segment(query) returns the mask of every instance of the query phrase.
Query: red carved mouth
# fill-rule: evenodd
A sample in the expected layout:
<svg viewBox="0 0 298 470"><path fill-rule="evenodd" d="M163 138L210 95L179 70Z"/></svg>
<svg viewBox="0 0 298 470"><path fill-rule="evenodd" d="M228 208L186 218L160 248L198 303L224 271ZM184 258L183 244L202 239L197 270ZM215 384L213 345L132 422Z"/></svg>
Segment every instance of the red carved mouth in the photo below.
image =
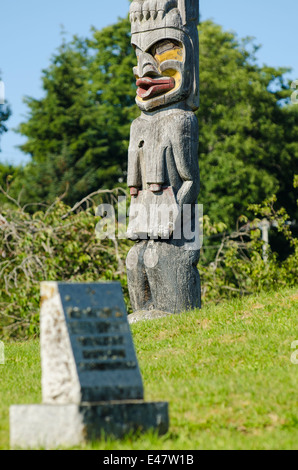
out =
<svg viewBox="0 0 298 470"><path fill-rule="evenodd" d="M153 78L149 77L144 77L137 80L136 84L138 88L137 93L138 96L143 99L148 99L171 90L175 87L175 82L174 78L170 77Z"/></svg>

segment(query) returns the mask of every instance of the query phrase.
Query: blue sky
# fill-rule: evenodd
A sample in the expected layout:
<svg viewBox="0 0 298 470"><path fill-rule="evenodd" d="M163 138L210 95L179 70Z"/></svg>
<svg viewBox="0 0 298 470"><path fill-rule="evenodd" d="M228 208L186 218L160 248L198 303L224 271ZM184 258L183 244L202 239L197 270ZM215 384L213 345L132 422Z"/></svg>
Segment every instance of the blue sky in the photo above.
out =
<svg viewBox="0 0 298 470"><path fill-rule="evenodd" d="M24 96L42 97L41 78L41 71L48 67L52 55L61 43L61 24L70 37L75 34L88 37L91 25L99 29L116 21L127 14L129 6L128 0L14 0L6 1L2 0L0 6L0 65L1 77L5 84L7 101L11 104L13 115L7 123L9 130L1 139L0 161L15 164L26 163L28 157L15 147L26 140L12 131L26 118L27 107L22 102ZM253 36L262 47L258 54L259 64L265 63L276 67L280 66L291 67L293 71L290 77L294 80L298 79L297 29L298 7L298 0L211 0L200 0L202 20L210 18L227 30L233 30L240 37Z"/></svg>

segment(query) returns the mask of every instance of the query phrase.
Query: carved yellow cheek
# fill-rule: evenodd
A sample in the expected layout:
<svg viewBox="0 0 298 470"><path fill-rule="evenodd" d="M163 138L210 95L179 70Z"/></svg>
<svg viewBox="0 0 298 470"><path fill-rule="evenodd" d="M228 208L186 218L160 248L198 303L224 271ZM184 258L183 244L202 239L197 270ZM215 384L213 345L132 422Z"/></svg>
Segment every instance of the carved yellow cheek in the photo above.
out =
<svg viewBox="0 0 298 470"><path fill-rule="evenodd" d="M184 58L183 55L183 48L178 48L170 50L169 50L159 55L157 53L155 56L155 60L160 64L168 60L173 60L177 61L182 62ZM175 80L175 88L170 91L172 92L180 87L181 83L181 75L179 71L172 69L167 69L162 72L163 77L164 76L173 77Z"/></svg>
<svg viewBox="0 0 298 470"><path fill-rule="evenodd" d="M163 76L172 77L174 78L175 82L175 87L170 91L172 92L176 90L180 87L181 83L181 75L179 71L172 69L166 69L162 74Z"/></svg>
<svg viewBox="0 0 298 470"><path fill-rule="evenodd" d="M157 54L156 53L155 58L160 64L163 62L167 60L174 60L182 62L183 60L183 49L181 48L177 48L175 49L169 50L159 55Z"/></svg>

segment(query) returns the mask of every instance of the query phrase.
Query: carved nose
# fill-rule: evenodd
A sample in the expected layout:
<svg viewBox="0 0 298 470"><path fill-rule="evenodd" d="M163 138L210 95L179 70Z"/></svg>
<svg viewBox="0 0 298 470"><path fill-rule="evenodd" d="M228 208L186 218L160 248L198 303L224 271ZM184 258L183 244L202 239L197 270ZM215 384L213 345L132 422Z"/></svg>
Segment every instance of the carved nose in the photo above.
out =
<svg viewBox="0 0 298 470"><path fill-rule="evenodd" d="M134 68L134 74L139 76L141 78L149 74L156 75L160 75L160 73L158 69L158 65L154 58L150 54L142 52L139 56L138 62L138 66Z"/></svg>

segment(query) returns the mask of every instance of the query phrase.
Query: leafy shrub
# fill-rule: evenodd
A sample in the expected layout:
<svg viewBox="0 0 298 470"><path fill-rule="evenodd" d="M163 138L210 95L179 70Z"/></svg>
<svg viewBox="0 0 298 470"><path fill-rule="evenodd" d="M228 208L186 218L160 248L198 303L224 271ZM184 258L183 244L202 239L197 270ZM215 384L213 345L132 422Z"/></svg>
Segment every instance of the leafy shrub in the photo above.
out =
<svg viewBox="0 0 298 470"><path fill-rule="evenodd" d="M0 307L1 311L0 330L0 335L13 337L24 338L38 334L39 326L39 287L41 281L70 281L74 282L121 281L126 299L128 299L124 260L128 251L130 243L124 239L118 244L117 240L97 240L95 230L96 224L99 218L95 216L96 203L94 198L87 197L73 208L68 207L59 199L49 207L38 205L38 210L32 214L28 212L28 206L22 207L19 202L10 198L12 205L3 210L0 216Z"/></svg>
<svg viewBox="0 0 298 470"><path fill-rule="evenodd" d="M298 240L293 236L289 222L289 217L283 208L276 210L274 206L277 197L273 196L260 205L250 205L248 209L258 215L254 220L249 222L246 216L239 217L236 230L230 234L225 233L223 224L211 225L209 218L205 215L204 226L205 230L209 236L220 234L220 242L213 260L206 263L206 257L204 246L202 250L201 263L202 294L204 299L208 301L213 300L217 302L225 298L237 295L246 295L272 289L276 289L288 286L294 286L298 284ZM292 252L284 261L280 261L277 253L272 252L270 245L262 241L260 225L264 219L288 241Z"/></svg>

